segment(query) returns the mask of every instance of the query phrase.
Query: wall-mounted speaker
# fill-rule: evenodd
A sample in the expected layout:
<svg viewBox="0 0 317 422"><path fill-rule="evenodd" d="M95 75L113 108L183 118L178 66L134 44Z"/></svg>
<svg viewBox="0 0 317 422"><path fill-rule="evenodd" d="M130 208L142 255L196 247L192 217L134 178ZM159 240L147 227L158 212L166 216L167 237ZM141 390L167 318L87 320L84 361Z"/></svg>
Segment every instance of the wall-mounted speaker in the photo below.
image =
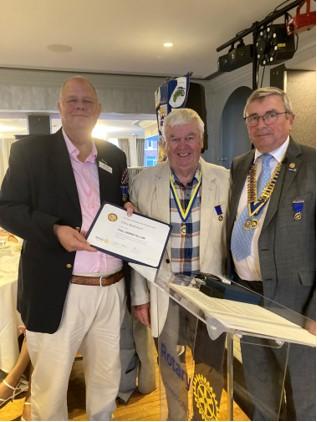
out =
<svg viewBox="0 0 317 422"><path fill-rule="evenodd" d="M34 135L38 134L39 135L50 134L50 116L44 115L35 115L33 114L28 116L28 122L29 134L31 135L35 134Z"/></svg>

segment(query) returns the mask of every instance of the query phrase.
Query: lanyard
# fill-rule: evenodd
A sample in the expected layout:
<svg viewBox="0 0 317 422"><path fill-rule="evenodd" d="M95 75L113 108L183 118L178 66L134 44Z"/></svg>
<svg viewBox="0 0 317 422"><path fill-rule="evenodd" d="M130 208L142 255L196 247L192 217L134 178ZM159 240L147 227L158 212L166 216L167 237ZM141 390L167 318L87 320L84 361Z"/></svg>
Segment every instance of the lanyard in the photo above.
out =
<svg viewBox="0 0 317 422"><path fill-rule="evenodd" d="M176 205L179 214L183 222L186 222L189 216L195 200L199 191L201 184L201 174L199 174L198 178L198 182L195 187L192 191L190 199L187 207L184 209L181 203L181 201L177 193L177 191L172 174L170 177L170 184L172 192Z"/></svg>

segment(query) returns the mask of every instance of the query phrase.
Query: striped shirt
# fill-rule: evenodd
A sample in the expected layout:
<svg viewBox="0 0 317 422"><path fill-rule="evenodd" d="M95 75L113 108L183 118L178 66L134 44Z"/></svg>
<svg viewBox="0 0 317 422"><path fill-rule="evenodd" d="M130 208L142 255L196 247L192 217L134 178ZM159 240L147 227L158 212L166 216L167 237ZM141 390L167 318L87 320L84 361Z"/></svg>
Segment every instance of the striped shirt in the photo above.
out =
<svg viewBox="0 0 317 422"><path fill-rule="evenodd" d="M172 226L171 237L171 260L172 272L175 274L186 275L190 276L199 273L200 269L199 257L200 225L200 214L201 194L199 189L188 216L184 223L179 212L177 206L173 193L172 188L170 188L170 222ZM194 176L192 181L184 187L173 172L172 178L176 192L183 209L186 210L191 198L193 192L201 177L201 171L199 167ZM182 235L182 225L184 226Z"/></svg>

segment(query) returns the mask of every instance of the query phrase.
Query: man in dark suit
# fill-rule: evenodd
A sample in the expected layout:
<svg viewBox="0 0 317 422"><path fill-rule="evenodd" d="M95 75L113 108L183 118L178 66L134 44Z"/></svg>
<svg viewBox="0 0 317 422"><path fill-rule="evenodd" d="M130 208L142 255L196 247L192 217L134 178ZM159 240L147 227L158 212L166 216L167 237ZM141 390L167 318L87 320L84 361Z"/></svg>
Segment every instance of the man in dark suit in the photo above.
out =
<svg viewBox="0 0 317 422"><path fill-rule="evenodd" d="M80 346L84 358L87 412L90 420L110 420L114 408L120 380L120 327L125 307L125 293L123 264L121 260L95 250L85 239L85 235L101 203L105 201L122 206L124 201L126 166L126 158L121 150L109 143L92 139L91 132L101 111L95 88L87 79L79 76L67 80L61 88L58 106L61 114L62 128L56 134L44 136L30 136L12 144L8 170L1 187L0 208L0 225L24 239L19 268L18 293L18 307L27 330L26 335L29 353L34 369L32 377L32 414L34 420L68 420L66 396L68 381L74 358Z"/></svg>
<svg viewBox="0 0 317 422"><path fill-rule="evenodd" d="M231 249L231 267L229 271L238 282L274 301L306 317L302 325L316 335L315 309L315 149L296 143L289 135L294 120L294 116L290 102L286 94L277 88L260 88L252 93L246 104L244 115L250 139L255 148L233 160L231 172L232 185L229 209L228 230ZM264 420L277 419L280 409L280 394L283 383L283 365L286 361L286 346L279 350L268 347L268 343L262 342L262 347L254 347L241 343L242 355L246 381L253 401L254 409L253 419ZM288 420L315 420L315 349L303 346L290 345L283 397L284 415ZM300 319L282 307L278 312L285 315L294 322L299 323Z"/></svg>

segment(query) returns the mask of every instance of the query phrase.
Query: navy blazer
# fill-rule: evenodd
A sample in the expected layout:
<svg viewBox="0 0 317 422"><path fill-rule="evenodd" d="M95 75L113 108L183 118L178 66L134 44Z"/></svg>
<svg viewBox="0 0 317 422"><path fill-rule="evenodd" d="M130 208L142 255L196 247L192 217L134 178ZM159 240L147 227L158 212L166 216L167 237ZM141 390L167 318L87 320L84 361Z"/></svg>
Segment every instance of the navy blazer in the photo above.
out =
<svg viewBox="0 0 317 422"><path fill-rule="evenodd" d="M74 176L66 144L61 130L54 134L43 136L31 136L23 138L12 145L9 161L9 167L2 184L0 200L0 226L24 239L19 266L18 287L18 309L28 330L51 333L57 330L62 316L63 308L75 257L75 252L67 252L59 243L53 232L53 225L58 224L81 227L82 223L81 209ZM110 143L96 140L97 154L97 162L102 161L112 168L112 174L98 166L101 202L107 201L122 206L121 181L126 168L126 156L120 149Z"/></svg>

